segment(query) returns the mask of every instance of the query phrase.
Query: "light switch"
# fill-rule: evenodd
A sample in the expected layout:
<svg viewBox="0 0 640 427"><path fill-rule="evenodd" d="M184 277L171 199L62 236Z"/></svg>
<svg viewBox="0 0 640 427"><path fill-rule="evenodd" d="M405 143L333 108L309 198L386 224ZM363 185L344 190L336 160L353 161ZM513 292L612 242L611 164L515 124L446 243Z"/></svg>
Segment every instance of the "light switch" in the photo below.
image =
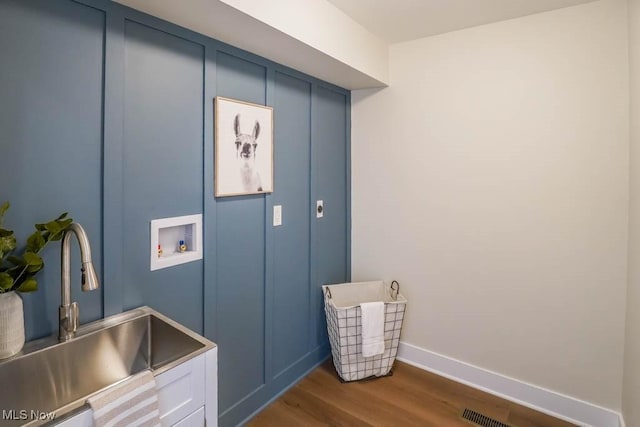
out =
<svg viewBox="0 0 640 427"><path fill-rule="evenodd" d="M273 226L278 226L282 225L282 206L280 205L274 205L273 208Z"/></svg>
<svg viewBox="0 0 640 427"><path fill-rule="evenodd" d="M316 217L318 218L322 218L324 214L323 200L317 200L316 213Z"/></svg>

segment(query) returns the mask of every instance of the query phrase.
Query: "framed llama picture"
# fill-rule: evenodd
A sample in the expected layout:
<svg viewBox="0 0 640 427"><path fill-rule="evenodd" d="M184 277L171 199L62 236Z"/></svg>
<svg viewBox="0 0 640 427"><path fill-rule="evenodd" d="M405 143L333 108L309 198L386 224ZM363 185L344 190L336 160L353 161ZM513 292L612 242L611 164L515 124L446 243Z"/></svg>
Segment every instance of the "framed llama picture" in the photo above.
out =
<svg viewBox="0 0 640 427"><path fill-rule="evenodd" d="M215 196L220 197L268 193L273 192L273 109L270 107L222 97L216 97L214 102L215 140Z"/></svg>

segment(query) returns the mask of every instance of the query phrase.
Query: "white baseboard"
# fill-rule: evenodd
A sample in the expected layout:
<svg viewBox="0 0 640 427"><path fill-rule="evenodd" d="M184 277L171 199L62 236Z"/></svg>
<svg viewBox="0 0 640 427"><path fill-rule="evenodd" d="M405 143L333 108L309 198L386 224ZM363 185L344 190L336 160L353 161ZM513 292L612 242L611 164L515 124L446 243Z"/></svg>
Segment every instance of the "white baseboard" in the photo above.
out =
<svg viewBox="0 0 640 427"><path fill-rule="evenodd" d="M397 359L423 369L472 387L561 419L583 426L604 427L624 427L624 421L620 413L571 397L492 372L469 364L404 342L400 342Z"/></svg>

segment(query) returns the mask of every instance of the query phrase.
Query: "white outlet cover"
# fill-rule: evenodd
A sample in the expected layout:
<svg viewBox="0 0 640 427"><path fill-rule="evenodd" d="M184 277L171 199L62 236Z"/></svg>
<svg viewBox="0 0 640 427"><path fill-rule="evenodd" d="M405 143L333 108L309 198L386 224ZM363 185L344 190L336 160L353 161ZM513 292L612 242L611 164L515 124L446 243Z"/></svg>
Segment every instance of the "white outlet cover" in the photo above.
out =
<svg viewBox="0 0 640 427"><path fill-rule="evenodd" d="M282 224L282 206L280 205L274 205L273 208L273 226L281 226Z"/></svg>

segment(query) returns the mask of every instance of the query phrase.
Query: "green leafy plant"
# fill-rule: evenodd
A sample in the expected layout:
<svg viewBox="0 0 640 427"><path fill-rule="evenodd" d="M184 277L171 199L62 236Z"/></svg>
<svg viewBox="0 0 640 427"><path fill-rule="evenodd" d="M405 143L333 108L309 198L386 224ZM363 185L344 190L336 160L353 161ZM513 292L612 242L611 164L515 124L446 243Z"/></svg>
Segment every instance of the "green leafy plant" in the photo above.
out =
<svg viewBox="0 0 640 427"><path fill-rule="evenodd" d="M27 239L25 247L21 255L16 254L17 241L12 230L4 228L4 216L10 206L9 202L5 202L0 207L0 293L15 291L24 292L32 292L37 290L38 284L35 276L44 266L44 262L39 254L49 242L60 240L73 221L71 218L67 218L67 213L63 213L57 219L41 224L35 224L35 230Z"/></svg>

